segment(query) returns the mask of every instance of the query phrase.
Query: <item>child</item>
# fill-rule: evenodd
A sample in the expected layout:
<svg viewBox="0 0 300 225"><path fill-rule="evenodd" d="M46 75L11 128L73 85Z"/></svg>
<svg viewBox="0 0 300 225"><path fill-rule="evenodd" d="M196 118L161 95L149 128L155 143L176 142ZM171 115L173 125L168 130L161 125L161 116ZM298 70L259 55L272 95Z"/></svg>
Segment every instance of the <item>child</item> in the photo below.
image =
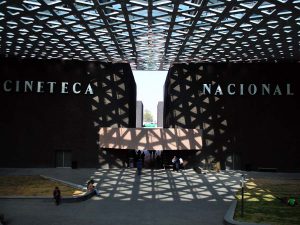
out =
<svg viewBox="0 0 300 225"><path fill-rule="evenodd" d="M54 191L53 192L53 197L55 201L56 205L59 205L61 200L61 193L58 187L55 187Z"/></svg>

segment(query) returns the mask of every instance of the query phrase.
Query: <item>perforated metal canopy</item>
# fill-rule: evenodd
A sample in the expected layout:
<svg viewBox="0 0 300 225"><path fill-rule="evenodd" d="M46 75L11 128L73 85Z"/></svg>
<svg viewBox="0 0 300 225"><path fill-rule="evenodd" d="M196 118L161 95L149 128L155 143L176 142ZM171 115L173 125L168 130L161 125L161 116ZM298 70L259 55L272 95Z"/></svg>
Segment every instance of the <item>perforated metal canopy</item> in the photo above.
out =
<svg viewBox="0 0 300 225"><path fill-rule="evenodd" d="M300 31L300 0L190 0L186 1L174 0L127 0L123 1L111 0L0 0L0 9L1 55L15 55L19 57L34 58L52 58L109 61L116 62L130 62L132 69L149 70L168 70L171 64L175 62L219 62L228 60L235 61L286 59L299 59Z"/></svg>

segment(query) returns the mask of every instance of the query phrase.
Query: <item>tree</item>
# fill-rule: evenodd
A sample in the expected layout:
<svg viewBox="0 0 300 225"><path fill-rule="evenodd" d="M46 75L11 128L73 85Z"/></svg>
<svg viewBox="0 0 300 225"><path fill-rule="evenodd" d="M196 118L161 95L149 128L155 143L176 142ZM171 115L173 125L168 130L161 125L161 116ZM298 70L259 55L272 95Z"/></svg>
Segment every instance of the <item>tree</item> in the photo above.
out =
<svg viewBox="0 0 300 225"><path fill-rule="evenodd" d="M146 109L144 112L143 118L144 116L144 122L152 122L153 120L153 116L151 112L151 111Z"/></svg>

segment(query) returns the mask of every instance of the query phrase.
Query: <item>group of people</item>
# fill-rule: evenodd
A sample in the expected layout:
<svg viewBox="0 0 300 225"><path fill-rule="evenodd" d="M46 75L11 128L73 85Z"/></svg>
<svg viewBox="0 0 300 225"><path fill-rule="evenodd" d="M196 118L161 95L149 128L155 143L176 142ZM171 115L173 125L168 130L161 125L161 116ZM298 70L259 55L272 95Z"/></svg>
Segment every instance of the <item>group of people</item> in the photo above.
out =
<svg viewBox="0 0 300 225"><path fill-rule="evenodd" d="M180 156L180 158L176 156L175 155L172 159L173 169L173 171L177 171L178 172L179 170L184 168L183 161L183 160Z"/></svg>
<svg viewBox="0 0 300 225"><path fill-rule="evenodd" d="M142 167L149 168L155 168L159 169L162 168L163 164L162 163L161 151L149 150L130 150L128 156L128 162L127 166L131 168L137 167L139 163L138 163L140 159L142 163Z"/></svg>

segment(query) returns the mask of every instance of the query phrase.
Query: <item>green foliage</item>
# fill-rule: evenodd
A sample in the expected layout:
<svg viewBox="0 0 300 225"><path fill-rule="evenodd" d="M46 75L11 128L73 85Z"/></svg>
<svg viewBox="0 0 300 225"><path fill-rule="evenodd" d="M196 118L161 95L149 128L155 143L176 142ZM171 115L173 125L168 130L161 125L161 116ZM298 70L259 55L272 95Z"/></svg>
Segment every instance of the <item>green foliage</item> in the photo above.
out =
<svg viewBox="0 0 300 225"><path fill-rule="evenodd" d="M237 193L236 197L238 201L238 204L235 213L235 220L240 221L252 222L259 223L265 223L273 225L300 225L300 205L293 206L295 207L288 206L286 199L288 199L288 196L300 196L300 184L299 180L282 180L260 179L253 179L247 182L247 187L245 191L244 214L241 218L241 192Z"/></svg>
<svg viewBox="0 0 300 225"><path fill-rule="evenodd" d="M153 117L152 113L148 110L146 109L144 112L143 118L144 116L144 122L152 122L153 121Z"/></svg>

